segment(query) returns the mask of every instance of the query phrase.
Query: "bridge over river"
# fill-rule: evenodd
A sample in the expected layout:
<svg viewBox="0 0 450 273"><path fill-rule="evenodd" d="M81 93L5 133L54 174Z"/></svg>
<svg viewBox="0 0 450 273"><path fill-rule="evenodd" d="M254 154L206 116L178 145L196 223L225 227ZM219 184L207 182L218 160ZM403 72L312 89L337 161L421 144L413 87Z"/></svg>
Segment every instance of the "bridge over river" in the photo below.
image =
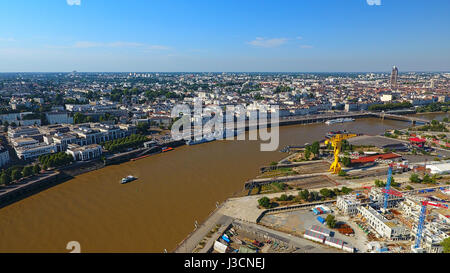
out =
<svg viewBox="0 0 450 273"><path fill-rule="evenodd" d="M359 112L342 112L310 115L279 117L279 126L283 126L303 124L323 123L329 120L351 118L355 119L368 118L375 118L395 120L409 122L414 125L417 124L429 124L430 120L412 116L406 116L406 114L415 114L416 110L405 109L407 110L399 110L383 112L357 111ZM245 131L257 129L264 127L270 128L272 125L269 116L266 124L257 124L257 122L253 120L251 121L247 119L245 122ZM194 124L192 124L191 131L187 136L198 140L203 138L203 133L196 134ZM236 125L242 127L234 128L234 136L244 131L244 123L238 124ZM232 132L233 129L228 129L226 130ZM231 132L230 137L233 137Z"/></svg>

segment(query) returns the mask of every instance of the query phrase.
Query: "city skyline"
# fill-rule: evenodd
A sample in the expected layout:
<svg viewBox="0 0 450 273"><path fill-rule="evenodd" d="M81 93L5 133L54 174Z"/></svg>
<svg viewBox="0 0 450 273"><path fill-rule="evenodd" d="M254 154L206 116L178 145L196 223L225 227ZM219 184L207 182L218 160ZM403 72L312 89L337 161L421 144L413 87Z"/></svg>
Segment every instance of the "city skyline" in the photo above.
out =
<svg viewBox="0 0 450 273"><path fill-rule="evenodd" d="M47 0L38 2L18 1L11 3L0 2L0 7L9 12L0 19L1 24L9 26L0 32L0 72L69 72L74 70L82 72L314 72L388 72L393 65L399 67L400 73L411 71L425 72L450 71L450 57L448 27L450 20L446 15L450 4L446 1L434 1L433 6L420 1L377 1L355 0L342 2L336 1L284 1L280 2L260 1L247 1L243 3L198 1L187 3L180 1L163 2L133 1L117 1L112 5L102 1ZM36 20L36 10L42 15Z"/></svg>

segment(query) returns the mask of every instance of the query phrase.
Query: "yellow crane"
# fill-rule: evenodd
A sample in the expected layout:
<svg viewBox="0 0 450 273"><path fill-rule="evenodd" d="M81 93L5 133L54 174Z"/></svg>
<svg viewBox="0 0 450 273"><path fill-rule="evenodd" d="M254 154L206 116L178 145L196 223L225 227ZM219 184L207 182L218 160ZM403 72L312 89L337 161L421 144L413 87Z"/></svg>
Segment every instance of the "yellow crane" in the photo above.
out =
<svg viewBox="0 0 450 273"><path fill-rule="evenodd" d="M329 171L333 173L333 174L337 174L341 171L341 166L339 162L339 157L341 150L343 140L344 140L359 136L356 134L336 134L325 141L326 146L327 145L331 143L331 144L334 149L334 161L330 167Z"/></svg>

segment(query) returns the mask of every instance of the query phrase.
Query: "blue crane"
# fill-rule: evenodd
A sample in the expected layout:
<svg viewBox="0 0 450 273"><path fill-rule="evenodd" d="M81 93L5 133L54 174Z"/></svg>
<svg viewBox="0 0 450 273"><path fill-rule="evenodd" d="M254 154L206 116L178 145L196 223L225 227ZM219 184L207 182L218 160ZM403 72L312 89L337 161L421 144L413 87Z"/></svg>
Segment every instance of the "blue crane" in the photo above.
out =
<svg viewBox="0 0 450 273"><path fill-rule="evenodd" d="M386 212L388 205L388 200L390 188L391 184L392 176L393 169L392 171L392 164L390 164L389 167L387 181L384 193L384 209Z"/></svg>
<svg viewBox="0 0 450 273"><path fill-rule="evenodd" d="M448 208L448 206L443 204L435 203L427 201L423 201L422 203L418 226L414 248L419 248L421 243L423 228L425 220L427 207L429 205L442 208Z"/></svg>

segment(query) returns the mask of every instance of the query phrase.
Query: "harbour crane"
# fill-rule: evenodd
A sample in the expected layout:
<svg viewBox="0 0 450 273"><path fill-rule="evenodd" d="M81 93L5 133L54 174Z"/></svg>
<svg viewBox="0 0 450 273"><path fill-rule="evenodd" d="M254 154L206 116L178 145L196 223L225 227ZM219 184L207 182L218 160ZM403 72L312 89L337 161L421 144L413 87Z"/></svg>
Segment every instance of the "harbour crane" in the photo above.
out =
<svg viewBox="0 0 450 273"><path fill-rule="evenodd" d="M333 173L334 174L338 174L342 168L339 162L339 157L341 150L342 146L342 142L347 139L348 139L359 136L356 134L336 134L325 141L325 145L331 144L334 149L334 161L330 167L329 171Z"/></svg>
<svg viewBox="0 0 450 273"><path fill-rule="evenodd" d="M423 228L425 220L427 207L428 205L442 208L447 208L448 210L448 205L436 203L435 202L423 201L422 200L421 204L421 211L419 219L418 227L417 231L415 244L414 247L416 249L420 247L422 236Z"/></svg>

